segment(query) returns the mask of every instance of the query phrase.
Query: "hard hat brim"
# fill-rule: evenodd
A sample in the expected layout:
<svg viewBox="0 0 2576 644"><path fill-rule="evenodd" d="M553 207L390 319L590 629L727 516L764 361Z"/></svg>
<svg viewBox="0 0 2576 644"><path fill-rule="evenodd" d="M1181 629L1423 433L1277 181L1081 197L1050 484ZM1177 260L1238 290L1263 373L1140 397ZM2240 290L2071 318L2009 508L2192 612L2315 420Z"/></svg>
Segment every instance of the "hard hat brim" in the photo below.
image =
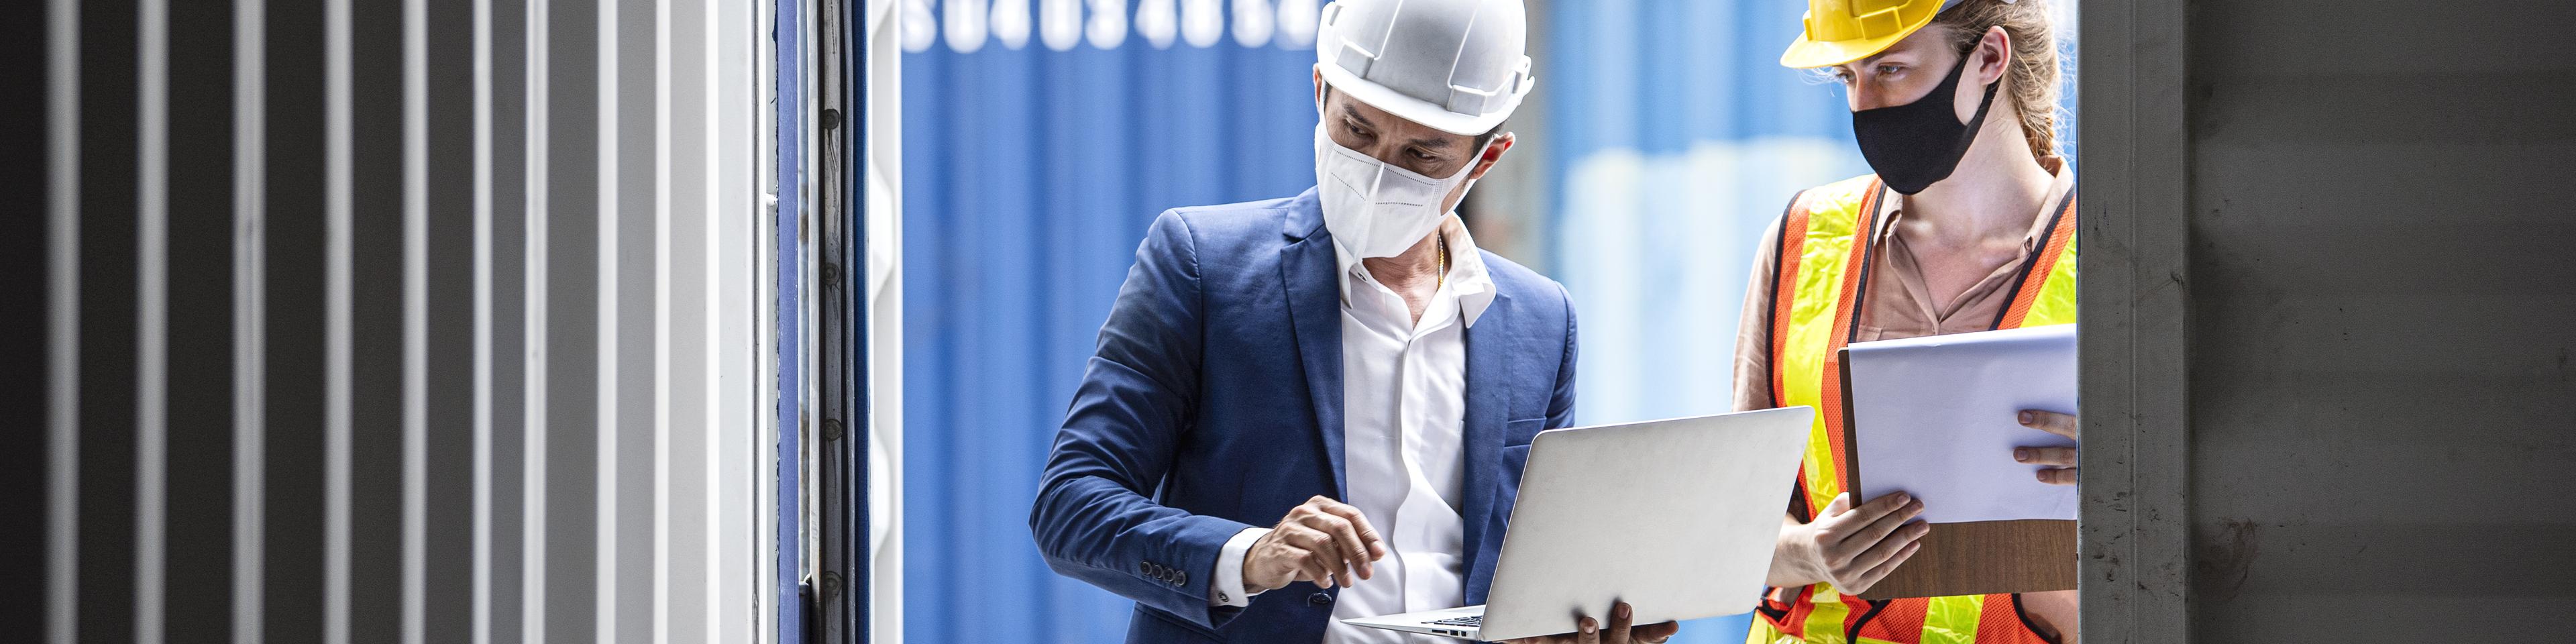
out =
<svg viewBox="0 0 2576 644"><path fill-rule="evenodd" d="M1802 69L1817 68L1839 65L1879 54L1932 22L1937 10L1915 24L1905 26L1891 34L1875 38L1825 41L1811 40L1802 33L1781 55L1780 62L1785 67Z"/></svg>
<svg viewBox="0 0 2576 644"><path fill-rule="evenodd" d="M1365 80L1336 65L1316 64L1331 89L1342 92L1361 102L1407 120L1448 133L1467 136L1476 136L1491 131L1515 111L1534 83L1526 80L1512 93L1503 109L1481 115L1468 115L1449 111L1446 107L1403 94L1379 84Z"/></svg>

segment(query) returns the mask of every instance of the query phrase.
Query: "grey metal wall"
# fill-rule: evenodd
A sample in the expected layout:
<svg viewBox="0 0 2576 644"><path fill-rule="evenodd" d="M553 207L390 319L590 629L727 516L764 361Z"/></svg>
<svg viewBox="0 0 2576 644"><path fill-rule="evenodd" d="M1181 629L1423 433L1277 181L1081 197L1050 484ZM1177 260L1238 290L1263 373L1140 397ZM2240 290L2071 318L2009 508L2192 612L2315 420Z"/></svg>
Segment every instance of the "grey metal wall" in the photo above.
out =
<svg viewBox="0 0 2576 644"><path fill-rule="evenodd" d="M760 593L770 557L758 532L770 421L761 253L769 228L759 178L761 3L685 0L50 0L11 8L12 77L34 81L7 98L43 118L12 124L9 142L36 163L10 166L10 261L26 287L10 300L37 322L11 342L11 367L44 375L25 405L10 405L14 442L5 471L40 501L10 516L37 544L9 580L39 596L13 606L0 640L62 642L754 642L771 633Z"/></svg>
<svg viewBox="0 0 2576 644"><path fill-rule="evenodd" d="M2196 0L2188 11L2190 498L2193 634L2199 642L2566 641L2576 636L2576 501L2576 364L2576 220L2568 172L2576 167L2576 90L2576 7L2495 0L2356 4L2321 0Z"/></svg>

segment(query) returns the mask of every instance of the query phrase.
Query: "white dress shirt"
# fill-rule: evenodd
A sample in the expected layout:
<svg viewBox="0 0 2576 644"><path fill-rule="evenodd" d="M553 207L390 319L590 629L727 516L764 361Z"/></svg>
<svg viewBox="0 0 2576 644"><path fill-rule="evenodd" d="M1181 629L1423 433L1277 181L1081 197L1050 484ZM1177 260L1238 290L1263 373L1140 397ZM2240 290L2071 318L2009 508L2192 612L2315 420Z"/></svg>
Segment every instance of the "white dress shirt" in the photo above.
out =
<svg viewBox="0 0 2576 644"><path fill-rule="evenodd" d="M1344 462L1349 502L1376 528L1391 554L1375 563L1373 577L1340 590L1324 642L1332 644L1417 642L1445 644L1451 640L1341 624L1341 619L1463 606L1464 543L1462 430L1466 388L1466 331L1493 301L1495 287L1465 227L1453 213L1440 226L1447 241L1449 266L1445 277L1417 322L1402 296L1376 280L1353 255L1336 246L1341 303ZM1222 548L1209 599L1212 605L1245 606L1251 602L1242 587L1242 556L1267 527L1241 530Z"/></svg>

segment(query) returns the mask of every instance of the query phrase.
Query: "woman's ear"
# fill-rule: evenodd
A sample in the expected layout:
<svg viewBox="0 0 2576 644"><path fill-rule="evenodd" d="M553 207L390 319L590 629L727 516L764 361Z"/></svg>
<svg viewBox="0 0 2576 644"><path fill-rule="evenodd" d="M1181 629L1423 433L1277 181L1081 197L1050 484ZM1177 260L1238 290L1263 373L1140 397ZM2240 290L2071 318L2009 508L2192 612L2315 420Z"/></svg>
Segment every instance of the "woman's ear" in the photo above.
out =
<svg viewBox="0 0 2576 644"><path fill-rule="evenodd" d="M2008 61L2012 60L2012 45L2009 34L2001 25L1990 27L1980 39L1974 52L1978 60L1976 68L1977 75L1976 82L1980 85L1995 83L2004 76Z"/></svg>

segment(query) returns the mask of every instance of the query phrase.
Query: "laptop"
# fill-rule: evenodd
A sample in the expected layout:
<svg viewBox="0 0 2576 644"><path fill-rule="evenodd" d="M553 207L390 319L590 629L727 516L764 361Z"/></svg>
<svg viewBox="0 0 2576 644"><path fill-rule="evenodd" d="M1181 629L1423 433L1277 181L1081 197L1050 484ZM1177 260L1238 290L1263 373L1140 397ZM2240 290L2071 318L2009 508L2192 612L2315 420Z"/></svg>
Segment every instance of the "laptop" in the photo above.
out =
<svg viewBox="0 0 2576 644"><path fill-rule="evenodd" d="M1579 614L1605 621L1616 601L1630 602L1636 625L1745 613L1757 604L1775 544L1783 510L1814 421L1814 409L1802 406L1748 412L1544 431L1534 438L1485 605L1342 620L1352 625L1473 640L1501 640L1572 632Z"/></svg>

